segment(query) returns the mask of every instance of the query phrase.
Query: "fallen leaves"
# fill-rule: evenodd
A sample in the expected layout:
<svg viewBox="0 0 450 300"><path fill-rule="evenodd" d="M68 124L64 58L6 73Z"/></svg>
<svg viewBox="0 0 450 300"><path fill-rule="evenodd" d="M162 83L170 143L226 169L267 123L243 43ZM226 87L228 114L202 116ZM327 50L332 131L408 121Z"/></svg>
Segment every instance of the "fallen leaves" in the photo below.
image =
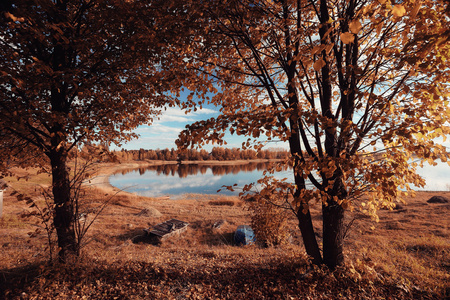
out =
<svg viewBox="0 0 450 300"><path fill-rule="evenodd" d="M159 265L141 262L117 262L112 265L100 262L87 262L65 267L60 265L37 267L32 271L33 277L28 279L27 283L19 278L5 278L11 280L6 291L6 297L42 298L63 299L69 298L94 299L249 299L328 299L336 297L350 299L358 299L366 296L372 298L390 298L415 297L414 291L398 289L395 281L387 280L375 270L371 264L360 261L332 272L319 268L310 269L304 259L278 251L265 253L260 250L255 252L248 248L246 252L239 255L230 253L222 257L216 258L196 256L187 261L183 260L184 251L176 253L177 263ZM191 264L192 260L203 261L201 268Z"/></svg>

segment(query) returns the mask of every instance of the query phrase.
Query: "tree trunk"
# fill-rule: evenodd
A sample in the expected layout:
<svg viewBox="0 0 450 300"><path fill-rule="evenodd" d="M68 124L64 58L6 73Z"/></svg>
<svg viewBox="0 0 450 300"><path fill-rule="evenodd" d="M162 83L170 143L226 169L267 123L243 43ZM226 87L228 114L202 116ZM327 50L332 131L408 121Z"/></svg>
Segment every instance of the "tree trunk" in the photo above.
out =
<svg viewBox="0 0 450 300"><path fill-rule="evenodd" d="M70 197L70 186L69 175L66 164L67 156L60 151L52 151L49 156L52 168L52 174L53 194L55 207L54 222L58 240L59 252L59 259L64 262L68 256L68 254L76 255L76 239L74 227L73 204Z"/></svg>
<svg viewBox="0 0 450 300"><path fill-rule="evenodd" d="M330 200L327 205L323 205L322 209L323 217L323 261L325 265L331 269L335 269L337 265L342 265L344 261L343 250L344 226L344 210L341 205L340 205L335 202Z"/></svg>
<svg viewBox="0 0 450 300"><path fill-rule="evenodd" d="M290 149L291 153L294 158L294 178L297 188L294 196L297 203L301 203L297 212L297 218L299 222L299 228L301 232L304 245L307 253L311 258L313 264L318 265L322 264L322 258L318 244L316 239L311 217L309 208L305 202L306 199L299 199L301 196L301 191L306 189L306 182L298 168L299 162L299 153L301 152L299 138L297 121L291 119L291 127L295 128L292 133L289 139ZM304 207L306 211L302 211Z"/></svg>
<svg viewBox="0 0 450 300"><path fill-rule="evenodd" d="M297 218L299 222L299 228L301 232L303 241L305 248L306 252L310 257L313 264L317 265L321 265L323 262L321 253L318 245L313 226L310 211L308 205L305 201L307 199L298 199L302 197L300 192L306 188L305 180L300 173L296 173L298 166L298 157L295 156L294 175L296 186L297 184L297 189L294 196L297 201L300 205L297 211Z"/></svg>
<svg viewBox="0 0 450 300"><path fill-rule="evenodd" d="M306 253L312 258L312 263L316 265L320 265L323 263L322 258L319 247L317 243L310 213L308 208L305 214L301 206L298 211L297 216L299 223L299 228L301 232L303 241L305 247Z"/></svg>

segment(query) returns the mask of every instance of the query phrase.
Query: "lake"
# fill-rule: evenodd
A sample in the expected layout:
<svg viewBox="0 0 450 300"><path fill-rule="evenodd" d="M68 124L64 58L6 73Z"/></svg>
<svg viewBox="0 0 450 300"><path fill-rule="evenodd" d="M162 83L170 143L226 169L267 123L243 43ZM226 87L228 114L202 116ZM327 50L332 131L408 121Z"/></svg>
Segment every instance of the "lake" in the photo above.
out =
<svg viewBox="0 0 450 300"><path fill-rule="evenodd" d="M123 190L143 196L153 197L168 196L174 199L180 197L184 194L211 194L218 195L217 191L221 189L219 195L237 195L245 184L255 182L263 176L263 172L272 164L262 162L260 163L237 164L229 165L203 164L176 164L162 165L123 171L110 176L109 180L112 185ZM441 191L446 191L450 190L450 167L445 163L438 163L437 167L424 164L424 168L418 170L418 173L426 179L427 185L423 188L416 188L416 190ZM276 178L292 178L291 170L285 168L282 172L274 174ZM230 186L237 183L237 187L235 192L230 191L221 187L225 185Z"/></svg>
<svg viewBox="0 0 450 300"><path fill-rule="evenodd" d="M211 194L218 195L217 190L222 189L219 195L237 195L241 190L237 189L234 193L221 186L237 184L241 188L245 185L256 181L263 176L263 172L274 163L261 162L257 163L253 163L224 165L208 164L173 164L154 166L132 170L127 170L113 175L109 177L110 184L125 191L135 193L144 196L154 197L165 196L179 196L185 194ZM280 179L291 175L292 174L286 169L275 176Z"/></svg>

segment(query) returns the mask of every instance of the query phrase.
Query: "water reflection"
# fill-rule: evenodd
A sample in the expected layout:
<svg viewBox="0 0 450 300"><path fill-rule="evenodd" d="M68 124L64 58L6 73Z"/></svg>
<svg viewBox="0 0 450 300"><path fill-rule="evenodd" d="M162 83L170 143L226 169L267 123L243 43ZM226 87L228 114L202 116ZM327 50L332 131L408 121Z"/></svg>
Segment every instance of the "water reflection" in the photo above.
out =
<svg viewBox="0 0 450 300"><path fill-rule="evenodd" d="M256 181L263 176L263 172L276 164L273 162L260 162L256 163L234 164L223 165L211 164L171 164L150 166L143 168L122 171L110 177L110 183L118 188L144 196L154 197L168 195L179 195L191 193L214 194L225 185L230 186L236 184L240 187ZM287 177L288 168L284 167L282 171L276 174L281 178ZM235 192L223 190L220 193L227 195L234 194L238 194L239 189Z"/></svg>
<svg viewBox="0 0 450 300"><path fill-rule="evenodd" d="M145 168L126 170L114 175L109 178L112 185L124 190L144 196L155 197L169 195L174 199L173 195L180 195L192 193L207 194L217 194L217 190L221 189L223 185L230 186L237 184L241 189L244 185L252 183L263 177L263 172L275 164L263 162L261 163L231 164L226 165L208 164L172 164L149 166ZM418 173L423 176L426 180L427 185L423 188L416 190L441 191L450 189L448 178L450 173L450 167L444 163L439 163L435 167L425 164L423 169L419 168ZM284 167L281 172L276 172L275 177L279 179L284 178L292 178L292 172L288 167ZM222 190L220 194L230 195L239 193L239 187L236 192Z"/></svg>
<svg viewBox="0 0 450 300"><path fill-rule="evenodd" d="M185 178L190 175L206 174L210 168L213 175L217 176L229 174L237 174L240 172L244 172L263 171L268 169L276 164L272 162L257 162L259 163L236 164L228 165L206 164L172 164L156 165L138 169L139 175L143 175L147 172L156 172L157 175L176 176L180 178ZM122 176L137 169L132 169L130 170L125 170L121 172ZM283 170L288 170L285 166Z"/></svg>

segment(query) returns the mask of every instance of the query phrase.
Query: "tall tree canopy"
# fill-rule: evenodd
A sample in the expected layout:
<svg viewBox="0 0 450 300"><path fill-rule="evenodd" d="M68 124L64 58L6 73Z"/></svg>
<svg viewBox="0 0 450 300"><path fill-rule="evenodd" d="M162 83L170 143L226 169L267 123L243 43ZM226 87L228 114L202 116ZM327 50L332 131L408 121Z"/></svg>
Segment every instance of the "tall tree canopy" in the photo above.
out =
<svg viewBox="0 0 450 300"><path fill-rule="evenodd" d="M191 21L205 24L197 40L193 41L185 57L188 67L195 69L202 78L212 80L221 91L210 101L222 107L220 117L192 124L181 134L177 144L181 147L188 147L208 141L223 142L223 132L229 129L233 133L258 138L265 135L269 139L283 140L289 144L294 182L278 186L293 195L291 203L295 209L306 250L315 264L325 264L331 268L343 263L344 214L347 209L358 209L374 216L380 206L390 206L409 191L412 185L422 186L425 181L415 172L418 164L413 161L417 158L431 161L448 159L449 153L438 142L450 133L448 121L450 116L448 79L450 74L448 31L450 21L443 1L427 0L418 1L370 0L241 0L213 1L194 1L192 9L203 13L202 17ZM323 221L323 250L319 248L311 221L310 205L322 205ZM267 189L278 191L268 184Z"/></svg>
<svg viewBox="0 0 450 300"><path fill-rule="evenodd" d="M73 211L67 162L70 150L85 143L119 143L132 137L130 130L143 123L150 122L163 106L173 105L175 101L166 95L166 91L176 91L181 75L174 70L164 70L165 61L169 59L171 51L168 41L175 35L178 41L181 37L165 16L164 1L138 2L119 0L21 0L2 6L0 21L0 146L3 166L7 166L10 158L23 157L23 164L36 163L42 166L50 162L55 206L54 223L57 233L61 257L70 252L74 252L75 242Z"/></svg>

